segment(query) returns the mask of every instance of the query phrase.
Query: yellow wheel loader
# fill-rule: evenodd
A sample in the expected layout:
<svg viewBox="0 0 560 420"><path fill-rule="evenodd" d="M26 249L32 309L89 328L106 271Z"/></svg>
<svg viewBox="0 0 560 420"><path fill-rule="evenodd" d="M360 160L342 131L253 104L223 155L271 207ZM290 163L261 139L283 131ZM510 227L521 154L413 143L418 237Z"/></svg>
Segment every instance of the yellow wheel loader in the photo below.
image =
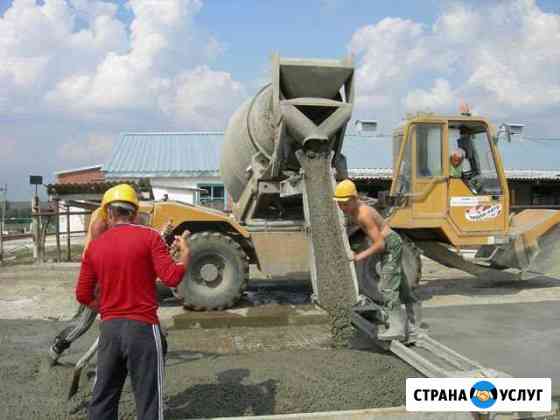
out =
<svg viewBox="0 0 560 420"><path fill-rule="evenodd" d="M559 237L560 212L546 209L528 209L516 214L510 213L508 186L499 150L499 142L508 139L513 134L509 126L503 124L498 132L486 119L465 114L451 116L420 114L407 119L393 134L394 155L393 182L389 193L382 195L379 205L384 207L391 227L413 242L428 257L447 266L457 268L475 275L488 275L498 278L503 277L498 270L513 268L532 275L560 275L560 254L554 252L553 244ZM465 251L471 251L472 258L463 258Z"/></svg>

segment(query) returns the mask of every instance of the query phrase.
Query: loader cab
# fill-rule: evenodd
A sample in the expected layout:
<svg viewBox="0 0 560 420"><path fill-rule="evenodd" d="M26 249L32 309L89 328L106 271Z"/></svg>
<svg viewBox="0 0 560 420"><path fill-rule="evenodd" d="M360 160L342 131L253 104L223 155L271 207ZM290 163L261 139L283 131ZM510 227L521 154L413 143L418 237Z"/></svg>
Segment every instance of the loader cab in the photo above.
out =
<svg viewBox="0 0 560 420"><path fill-rule="evenodd" d="M405 229L420 239L444 241L458 246L488 244L489 238L505 234L509 207L507 186L500 158L493 142L493 129L485 119L467 116L448 117L429 115L409 119L393 133L393 149L394 180L390 194L398 204L393 213L390 222L393 227Z"/></svg>

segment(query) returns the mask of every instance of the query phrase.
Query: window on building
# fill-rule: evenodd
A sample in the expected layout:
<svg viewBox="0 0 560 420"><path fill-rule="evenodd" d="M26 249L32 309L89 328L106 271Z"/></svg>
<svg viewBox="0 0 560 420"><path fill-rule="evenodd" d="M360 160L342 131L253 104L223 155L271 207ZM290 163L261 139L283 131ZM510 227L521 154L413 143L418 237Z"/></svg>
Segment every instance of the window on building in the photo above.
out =
<svg viewBox="0 0 560 420"><path fill-rule="evenodd" d="M199 184L198 188L202 190L199 194L198 204L208 207L215 208L215 209L224 210L226 202L225 199L225 190L223 185L219 184Z"/></svg>

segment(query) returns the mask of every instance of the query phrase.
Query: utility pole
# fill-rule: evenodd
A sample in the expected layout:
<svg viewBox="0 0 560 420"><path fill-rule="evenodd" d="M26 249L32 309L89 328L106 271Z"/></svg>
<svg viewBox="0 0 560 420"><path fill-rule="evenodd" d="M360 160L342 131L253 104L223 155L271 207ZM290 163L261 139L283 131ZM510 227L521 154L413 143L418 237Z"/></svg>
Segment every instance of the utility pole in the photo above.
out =
<svg viewBox="0 0 560 420"><path fill-rule="evenodd" d="M0 265L3 264L4 260L4 254L3 239L5 227L5 221L7 197L7 193L8 189L6 183L2 189L0 186L0 192L4 193L3 194L2 207L2 214L0 224Z"/></svg>
<svg viewBox="0 0 560 420"><path fill-rule="evenodd" d="M38 176L30 175L30 185L33 185L35 188L31 203L32 207L32 219L34 243L33 254L34 261L39 264L44 262L44 255L41 244L42 240L41 233L41 228L40 205L38 193L38 186L42 185L43 181L42 176Z"/></svg>

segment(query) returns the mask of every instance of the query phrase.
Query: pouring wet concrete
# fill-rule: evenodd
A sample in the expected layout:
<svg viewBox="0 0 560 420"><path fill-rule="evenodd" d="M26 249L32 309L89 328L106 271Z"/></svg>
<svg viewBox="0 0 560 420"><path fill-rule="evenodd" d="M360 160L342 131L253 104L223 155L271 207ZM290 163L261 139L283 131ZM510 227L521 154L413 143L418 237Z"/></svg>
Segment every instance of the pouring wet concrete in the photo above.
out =
<svg viewBox="0 0 560 420"><path fill-rule="evenodd" d="M329 314L333 346L341 348L347 346L353 335L353 330L351 326L351 307L357 302L357 294L353 264L350 260L350 251L346 238L346 232L341 220L337 206L332 198L334 194L330 150L318 152L307 151L298 154L298 159L304 171L304 177L306 192L304 196L305 203L313 248L311 269L315 271L318 302Z"/></svg>

